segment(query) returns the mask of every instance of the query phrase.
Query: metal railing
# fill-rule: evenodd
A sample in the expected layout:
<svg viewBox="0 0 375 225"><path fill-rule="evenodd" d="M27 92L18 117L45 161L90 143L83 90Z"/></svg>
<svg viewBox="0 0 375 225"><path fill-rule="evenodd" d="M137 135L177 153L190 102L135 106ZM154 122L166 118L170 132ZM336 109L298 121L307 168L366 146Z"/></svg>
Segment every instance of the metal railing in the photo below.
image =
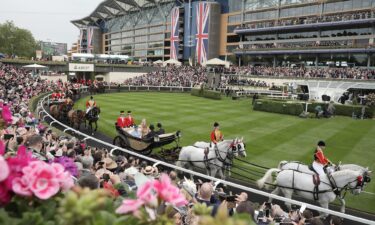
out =
<svg viewBox="0 0 375 225"><path fill-rule="evenodd" d="M48 124L51 126L54 124L58 124L64 128L63 132L71 131L83 137L84 140L91 140L106 146L110 147L110 153L112 156L114 151L121 151L133 156L173 169L190 174L209 180L216 182L235 188L245 191L253 193L266 197L270 197L277 200L284 202L301 206L304 205L308 208L314 210L328 214L337 216L342 218L370 225L375 225L375 221L373 221L366 219L327 209L318 206L295 200L283 197L269 193L256 189L231 182L190 170L162 161L140 154L124 148L122 148L98 139L76 130L64 124L57 120L46 111L43 105L46 101L49 102L49 95L38 101L37 112L40 118L43 118L43 120L48 117L53 121Z"/></svg>

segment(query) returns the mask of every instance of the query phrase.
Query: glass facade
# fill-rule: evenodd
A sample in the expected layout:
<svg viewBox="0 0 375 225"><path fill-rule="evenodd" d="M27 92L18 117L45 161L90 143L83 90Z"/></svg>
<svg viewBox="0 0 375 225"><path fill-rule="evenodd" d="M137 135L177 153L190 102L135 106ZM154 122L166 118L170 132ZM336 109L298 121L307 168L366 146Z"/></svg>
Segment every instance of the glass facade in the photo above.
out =
<svg viewBox="0 0 375 225"><path fill-rule="evenodd" d="M375 0L339 0L331 1L309 0L253 0L233 1L229 0L230 9L237 9L238 14L228 16L228 33L235 33L239 30L249 32L242 32L235 36L227 34L227 54L238 54L245 61L250 59L257 63L280 65L285 65L292 63L301 63L315 65L317 60L319 65L327 65L332 62L336 65L343 65L348 64L358 66L375 65L372 49L375 48ZM238 45L233 45L238 38L241 40ZM328 48L331 54L324 54ZM243 14L244 21L240 21Z"/></svg>
<svg viewBox="0 0 375 225"><path fill-rule="evenodd" d="M129 9L129 13L113 18L105 22L105 28L108 32L104 35L105 53L110 54L125 54L136 57L160 56L164 56L165 48L169 48L169 41L167 40L170 36L167 32L170 28L169 22L170 20L170 13L172 8L176 4L173 2L160 4L160 7L150 4L143 6L142 10L140 11L136 8Z"/></svg>

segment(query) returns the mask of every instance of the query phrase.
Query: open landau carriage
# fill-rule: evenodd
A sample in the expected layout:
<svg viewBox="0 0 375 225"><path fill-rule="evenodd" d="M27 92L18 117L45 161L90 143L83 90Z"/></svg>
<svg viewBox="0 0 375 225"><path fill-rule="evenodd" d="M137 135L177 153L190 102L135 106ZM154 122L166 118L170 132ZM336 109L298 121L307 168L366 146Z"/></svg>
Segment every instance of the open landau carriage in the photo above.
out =
<svg viewBox="0 0 375 225"><path fill-rule="evenodd" d="M135 151L144 155L150 155L153 149L167 145L175 142L176 146L172 148L168 149L164 149L162 148L158 156L166 160L173 160L178 158L178 154L180 149L179 143L179 139L181 135L180 130L172 133L168 133L160 135L156 135L152 138L149 139L139 138L132 135L130 133L134 128L123 128L116 126L116 129L119 135L115 137L112 143L117 146Z"/></svg>

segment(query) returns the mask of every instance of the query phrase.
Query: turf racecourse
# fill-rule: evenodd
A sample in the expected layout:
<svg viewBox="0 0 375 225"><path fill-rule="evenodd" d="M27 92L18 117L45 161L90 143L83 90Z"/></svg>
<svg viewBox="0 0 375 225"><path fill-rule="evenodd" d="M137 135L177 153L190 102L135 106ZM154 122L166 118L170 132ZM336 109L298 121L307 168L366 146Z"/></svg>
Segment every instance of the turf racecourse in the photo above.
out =
<svg viewBox="0 0 375 225"><path fill-rule="evenodd" d="M337 117L329 119L302 119L292 116L253 111L250 100L240 100L234 101L228 98L219 101L196 97L183 93L131 92L133 93L121 93L96 95L95 99L101 110L99 125L99 131L113 138L116 134L114 124L121 110L131 110L137 124L145 117L148 123L155 124L160 121L167 132L182 130L181 146L191 145L196 141L208 141L210 132L215 121L219 122L225 138L243 137L246 144L247 156L246 160L269 167L276 167L281 160L290 160L311 163L314 145L320 140L325 140L327 145L325 153L333 162L352 163L370 167L373 172L375 168L375 120L356 120L346 117ZM375 214L375 195L371 193L375 193L375 180L364 189L369 193L363 193L357 197L348 193L346 197L347 206ZM77 102L75 107L83 109L86 101L87 97ZM257 176L234 169L234 172L245 174L249 179L257 179ZM262 171L245 165L241 166L255 170Z"/></svg>

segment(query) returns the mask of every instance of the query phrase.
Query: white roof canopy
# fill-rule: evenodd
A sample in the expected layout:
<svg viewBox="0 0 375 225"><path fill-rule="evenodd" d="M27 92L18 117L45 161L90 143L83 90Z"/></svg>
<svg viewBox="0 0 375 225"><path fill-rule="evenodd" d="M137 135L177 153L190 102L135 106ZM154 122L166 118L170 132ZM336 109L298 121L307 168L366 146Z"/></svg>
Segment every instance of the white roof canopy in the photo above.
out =
<svg viewBox="0 0 375 225"><path fill-rule="evenodd" d="M163 62L163 66L167 66L169 64L173 64L179 66L183 65L182 64L182 63L174 59L170 59L168 60Z"/></svg>
<svg viewBox="0 0 375 225"><path fill-rule="evenodd" d="M23 66L23 68L35 69L39 69L48 68L48 67L42 65L36 64L33 64L29 65Z"/></svg>
<svg viewBox="0 0 375 225"><path fill-rule="evenodd" d="M217 58L212 58L214 59L211 59L207 61L204 64L203 62L203 66L222 66L229 67L230 63Z"/></svg>

